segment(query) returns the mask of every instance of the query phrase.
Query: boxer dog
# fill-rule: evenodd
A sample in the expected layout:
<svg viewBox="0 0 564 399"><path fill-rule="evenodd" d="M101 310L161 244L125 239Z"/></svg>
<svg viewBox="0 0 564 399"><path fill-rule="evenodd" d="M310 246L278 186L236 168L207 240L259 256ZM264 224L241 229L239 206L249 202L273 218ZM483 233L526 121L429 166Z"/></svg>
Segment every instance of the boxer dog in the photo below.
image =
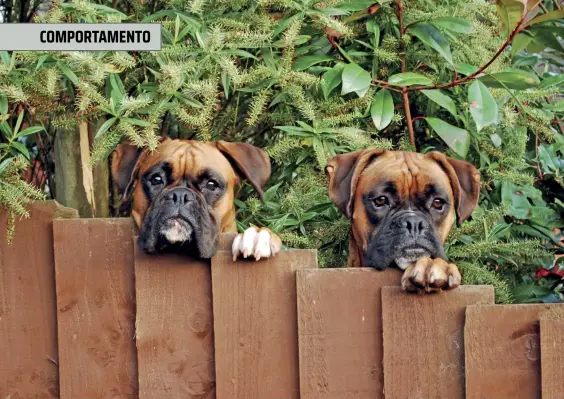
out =
<svg viewBox="0 0 564 399"><path fill-rule="evenodd" d="M270 176L271 169L268 155L262 150L249 144L220 141L208 143L190 140L178 140L164 139L155 151L142 150L127 142L119 145L113 154L111 167L113 180L125 197L133 196L132 217L139 230L138 246L147 253L180 252L201 258L211 258L216 252L219 234L223 232L237 232L234 199L236 186L243 177L252 185L262 200L264 186ZM232 249L234 260L240 255L257 260L273 256L280 251L282 243L279 237L266 228L251 227L234 239Z"/></svg>
<svg viewBox="0 0 564 399"><path fill-rule="evenodd" d="M470 216L478 201L480 177L478 170L469 162L452 159L439 152L423 154L409 152L366 149L333 157L327 162L326 170L329 180L329 196L345 216L352 220L349 248L348 267L374 267L380 270L393 265L404 271L400 282L403 289L410 292L427 292L456 288L461 282L461 276L456 265L447 262L443 245L456 218L458 226Z"/></svg>

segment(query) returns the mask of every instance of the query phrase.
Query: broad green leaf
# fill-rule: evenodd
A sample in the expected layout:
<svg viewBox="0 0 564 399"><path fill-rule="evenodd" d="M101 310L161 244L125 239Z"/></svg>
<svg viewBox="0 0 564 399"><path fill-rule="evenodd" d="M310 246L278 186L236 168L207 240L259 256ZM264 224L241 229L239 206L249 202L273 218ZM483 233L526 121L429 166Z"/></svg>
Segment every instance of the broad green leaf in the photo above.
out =
<svg viewBox="0 0 564 399"><path fill-rule="evenodd" d="M62 73L74 84L78 84L78 78L74 72L65 64L62 62L58 62L57 64Z"/></svg>
<svg viewBox="0 0 564 399"><path fill-rule="evenodd" d="M526 0L496 0L497 10L504 28L507 36L515 29L525 14L526 10Z"/></svg>
<svg viewBox="0 0 564 399"><path fill-rule="evenodd" d="M37 133L44 130L45 129L41 126L33 126L25 129L16 134L16 137L21 137Z"/></svg>
<svg viewBox="0 0 564 399"><path fill-rule="evenodd" d="M457 64L455 67L456 71L460 74L468 76L473 74L479 70L479 68L473 65L467 64Z"/></svg>
<svg viewBox="0 0 564 399"><path fill-rule="evenodd" d="M340 9L350 11L360 11L365 10L374 4L378 2L377 1L369 0L352 0L354 1L349 1L339 2L342 3L337 6Z"/></svg>
<svg viewBox="0 0 564 399"><path fill-rule="evenodd" d="M12 137L12 131L10 125L5 121L1 121L0 124L0 130L3 134L6 140L10 140Z"/></svg>
<svg viewBox="0 0 564 399"><path fill-rule="evenodd" d="M393 75L389 77L388 82L390 85L399 86L404 86L421 85L428 86L433 85L433 81L425 76L423 75L411 72L407 72L405 73L401 73Z"/></svg>
<svg viewBox="0 0 564 399"><path fill-rule="evenodd" d="M394 105L392 96L388 89L381 89L374 97L371 108L371 116L374 123L376 129L381 130L388 126L392 120L394 113Z"/></svg>
<svg viewBox="0 0 564 399"><path fill-rule="evenodd" d="M8 52L9 51L0 51L0 58L3 62L5 65L10 66L11 64L11 58Z"/></svg>
<svg viewBox="0 0 564 399"><path fill-rule="evenodd" d="M516 35L512 41L511 44L511 54L513 57L520 52L526 48L530 43L533 38L529 35L524 33L519 33L521 34Z"/></svg>
<svg viewBox="0 0 564 399"><path fill-rule="evenodd" d="M540 82L537 76L526 71L520 70L514 70L510 72L501 72L483 76L478 79L488 87L497 88L504 88L506 87L510 89L523 90L538 86Z"/></svg>
<svg viewBox="0 0 564 399"><path fill-rule="evenodd" d="M324 98L327 99L332 91L342 82L341 78L343 66L342 65L338 65L326 72L323 76L320 82L320 85Z"/></svg>
<svg viewBox="0 0 564 399"><path fill-rule="evenodd" d="M14 147L17 151L23 155L28 159L30 158L30 155L28 150L24 144L20 142L15 141L11 143L12 147Z"/></svg>
<svg viewBox="0 0 564 399"><path fill-rule="evenodd" d="M95 138L97 138L102 135L107 131L108 131L111 126L115 123L117 119L116 117L113 117L105 121L99 129L95 136Z"/></svg>
<svg viewBox="0 0 564 399"><path fill-rule="evenodd" d="M14 160L13 156L4 160L0 163L0 175L3 173Z"/></svg>
<svg viewBox="0 0 564 399"><path fill-rule="evenodd" d="M48 55L47 54L40 56L38 59L37 65L36 66L36 70L39 69L48 57Z"/></svg>
<svg viewBox="0 0 564 399"><path fill-rule="evenodd" d="M531 49L532 50L537 50L531 52L538 52L542 51L546 47L554 49L561 52L564 52L564 48L560 41L555 33L548 30L542 29L537 29L533 28L530 30L534 36L533 42L539 46ZM531 43L529 46L533 45ZM526 49L529 50L529 47Z"/></svg>
<svg viewBox="0 0 564 399"><path fill-rule="evenodd" d="M290 24L293 20L297 19L302 17L303 16L302 12L297 14L293 15L290 17L282 19L278 22L278 25L273 32L272 35L273 38L277 36L285 30Z"/></svg>
<svg viewBox="0 0 564 399"><path fill-rule="evenodd" d="M467 131L452 125L438 118L427 117L426 120L431 127L454 152L463 158L465 158L469 149L470 143L470 137Z"/></svg>
<svg viewBox="0 0 564 399"><path fill-rule="evenodd" d="M230 98L229 97L230 81L230 77L224 72L222 72L221 75L222 86L225 96L226 99Z"/></svg>
<svg viewBox="0 0 564 399"><path fill-rule="evenodd" d="M251 58L257 60L258 60L256 56L255 56L251 53L247 51L238 49L234 49L230 50L225 50L221 52L225 54L235 55L240 57L244 59L247 58Z"/></svg>
<svg viewBox="0 0 564 399"><path fill-rule="evenodd" d="M564 18L564 9L560 9L558 10L552 11L534 18L527 23L527 26L529 26L540 23L545 22L551 21Z"/></svg>
<svg viewBox="0 0 564 399"><path fill-rule="evenodd" d="M468 90L468 101L470 104L470 112L476 124L477 130L479 132L486 126L498 123L498 105L488 89L480 80L475 80L470 86Z"/></svg>
<svg viewBox="0 0 564 399"><path fill-rule="evenodd" d="M496 148L497 148L501 147L502 143L502 140L500 136L496 133L490 136L492 142Z"/></svg>
<svg viewBox="0 0 564 399"><path fill-rule="evenodd" d="M107 14L111 14L116 15L123 19L127 18L127 15L119 11L118 10L105 5L92 3L88 6L103 12Z"/></svg>
<svg viewBox="0 0 564 399"><path fill-rule="evenodd" d="M433 101L450 112L453 116L457 116L456 106L452 98L445 94L441 91L437 89L438 90L422 90L421 92Z"/></svg>
<svg viewBox="0 0 564 399"><path fill-rule="evenodd" d="M543 107L545 109L551 110L555 112L564 112L564 101L558 101L551 104L544 104Z"/></svg>
<svg viewBox="0 0 564 399"><path fill-rule="evenodd" d="M439 30L430 23L422 22L424 23L418 23L410 27L409 31L425 44L435 50L446 60L451 64L453 64L451 51L449 43Z"/></svg>
<svg viewBox="0 0 564 399"><path fill-rule="evenodd" d="M343 68L342 75L342 90L341 94L344 95L354 91L360 96L358 97L363 97L366 92L370 86L371 81L370 74L359 66L358 64L352 63L347 65Z"/></svg>
<svg viewBox="0 0 564 399"><path fill-rule="evenodd" d="M16 136L19 131L22 124L24 115L24 111L22 110L19 114L17 119L16 124L13 132Z"/></svg>
<svg viewBox="0 0 564 399"><path fill-rule="evenodd" d="M303 56L298 58L294 63L292 67L293 70L299 71L307 69L312 66L319 63L323 62L332 61L333 59L332 57L323 55L312 55L310 56Z"/></svg>
<svg viewBox="0 0 564 399"><path fill-rule="evenodd" d="M131 118L121 118L120 121L134 125L144 127L149 127L152 125L148 122L143 120Z"/></svg>
<svg viewBox="0 0 564 399"><path fill-rule="evenodd" d="M285 132L291 135L307 137L311 137L311 132L310 132L305 129L295 126L276 126L274 127Z"/></svg>
<svg viewBox="0 0 564 399"><path fill-rule="evenodd" d="M122 101L125 95L125 89L123 83L120 78L118 74L112 73L109 76L110 86L111 88L110 93L111 99L113 103L113 109L115 109Z"/></svg>
<svg viewBox="0 0 564 399"><path fill-rule="evenodd" d="M560 85L564 83L564 74L559 74L554 76L553 76L543 79L539 87L540 88L542 89L547 88L554 86Z"/></svg>
<svg viewBox="0 0 564 399"><path fill-rule="evenodd" d="M469 33L473 30L473 26L472 22L462 18L452 17L442 17L429 21L434 25L454 32L461 33Z"/></svg>
<svg viewBox="0 0 564 399"><path fill-rule="evenodd" d="M7 97L3 94L5 93L0 92L0 115L6 115L8 112L8 102Z"/></svg>

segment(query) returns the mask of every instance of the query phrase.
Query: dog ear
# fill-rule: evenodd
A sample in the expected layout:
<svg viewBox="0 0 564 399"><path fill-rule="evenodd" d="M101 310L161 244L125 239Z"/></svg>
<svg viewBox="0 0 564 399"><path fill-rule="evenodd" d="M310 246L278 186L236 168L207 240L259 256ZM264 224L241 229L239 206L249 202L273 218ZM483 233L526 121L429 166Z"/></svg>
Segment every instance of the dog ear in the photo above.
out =
<svg viewBox="0 0 564 399"><path fill-rule="evenodd" d="M338 207L347 218L352 218L352 206L354 199L354 195L360 174L370 163L375 158L382 154L386 150L376 149L366 149L344 154L338 155L328 160L325 171L329 178L329 195L331 199Z"/></svg>
<svg viewBox="0 0 564 399"><path fill-rule="evenodd" d="M112 181L117 185L119 192L125 196L129 189L135 179L136 166L139 158L143 151L143 149L139 148L127 141L118 145L118 147L112 152L111 169Z"/></svg>
<svg viewBox="0 0 564 399"><path fill-rule="evenodd" d="M217 149L226 157L233 167L238 175L242 176L248 180L250 184L254 187L258 194L260 199L263 200L263 189L271 174L271 168L269 156L262 149L246 143L234 143L223 141L217 141L215 144Z"/></svg>
<svg viewBox="0 0 564 399"><path fill-rule="evenodd" d="M448 157L441 153L434 151L428 154L442 166L450 181L455 201L457 220L457 227L470 217L479 200L480 186L480 173L470 162L458 160Z"/></svg>

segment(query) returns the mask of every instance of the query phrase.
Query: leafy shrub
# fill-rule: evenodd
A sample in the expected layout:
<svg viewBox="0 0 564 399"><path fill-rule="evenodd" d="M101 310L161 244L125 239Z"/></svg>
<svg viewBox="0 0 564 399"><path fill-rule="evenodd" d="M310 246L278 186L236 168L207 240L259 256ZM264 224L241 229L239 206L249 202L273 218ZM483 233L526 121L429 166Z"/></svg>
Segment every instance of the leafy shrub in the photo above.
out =
<svg viewBox="0 0 564 399"><path fill-rule="evenodd" d="M27 108L30 125L49 119L51 129L74 130L79 120L105 120L98 132L92 162L103 161L123 138L154 150L160 135L207 140L247 141L266 149L273 160L273 174L262 204L247 186L237 200L239 228L252 223L267 226L279 233L289 247L320 248L320 263L327 268L346 264L349 224L329 201L323 169L329 156L367 147L425 151L436 150L473 162L482 173L481 201L471 220L452 232L446 252L462 269L466 284L495 284L498 302L563 300L561 283L556 280L533 280L533 273L540 268L558 276L552 262L554 253L563 249L553 231L562 226L562 117L564 103L560 97L564 76L560 75L564 13L551 2L499 0L495 6L484 0L427 1L305 0L220 0L216 1L156 0L149 2L115 2L119 10L83 0L57 4L36 22L160 22L163 27L163 51L139 53L110 52L2 53L0 76L0 111L8 123L15 123L21 104ZM4 159L22 150L13 144L27 142L18 138L8 147L0 147ZM12 199L0 193L0 205L14 206ZM36 141L27 140L28 148L37 153Z"/></svg>

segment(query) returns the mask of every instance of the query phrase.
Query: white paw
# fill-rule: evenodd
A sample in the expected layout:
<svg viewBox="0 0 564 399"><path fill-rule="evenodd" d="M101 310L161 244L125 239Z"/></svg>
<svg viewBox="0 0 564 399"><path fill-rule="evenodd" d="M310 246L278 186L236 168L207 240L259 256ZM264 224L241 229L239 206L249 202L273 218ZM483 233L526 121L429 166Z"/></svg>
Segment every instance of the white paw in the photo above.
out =
<svg viewBox="0 0 564 399"><path fill-rule="evenodd" d="M263 228L259 229L253 226L246 229L244 233L238 234L235 238L232 245L232 252L234 262L241 254L244 258L253 257L258 261L262 258L267 258L273 256L280 251L282 244L281 239L267 228Z"/></svg>

